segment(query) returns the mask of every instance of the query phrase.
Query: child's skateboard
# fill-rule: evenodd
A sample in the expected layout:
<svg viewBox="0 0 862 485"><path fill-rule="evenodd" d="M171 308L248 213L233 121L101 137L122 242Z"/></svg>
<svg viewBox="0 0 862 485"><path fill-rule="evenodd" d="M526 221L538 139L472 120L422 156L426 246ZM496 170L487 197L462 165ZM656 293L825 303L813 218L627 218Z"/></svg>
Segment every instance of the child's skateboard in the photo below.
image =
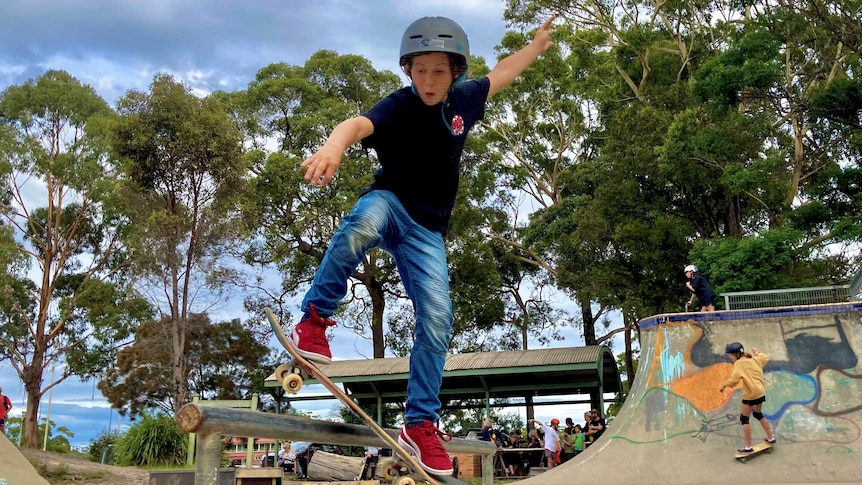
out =
<svg viewBox="0 0 862 485"><path fill-rule="evenodd" d="M383 476L392 479L392 483L396 485L414 485L415 481L406 474L414 472L433 485L466 485L455 477L431 475L424 470L412 455L402 448L396 439L391 436L352 399L312 363L298 354L290 343L279 321L272 311L268 308L264 311L277 339L294 360L286 364L279 365L275 372L276 378L282 382L282 387L289 393L297 393L301 387L304 378L314 378L355 414L361 418L374 432L381 439L392 449L395 460L391 462L382 464Z"/></svg>
<svg viewBox="0 0 862 485"><path fill-rule="evenodd" d="M747 458L757 455L765 451L770 452L773 445L768 442L764 441L757 444L753 445L753 451L748 453L736 452L734 456L737 460L744 463Z"/></svg>

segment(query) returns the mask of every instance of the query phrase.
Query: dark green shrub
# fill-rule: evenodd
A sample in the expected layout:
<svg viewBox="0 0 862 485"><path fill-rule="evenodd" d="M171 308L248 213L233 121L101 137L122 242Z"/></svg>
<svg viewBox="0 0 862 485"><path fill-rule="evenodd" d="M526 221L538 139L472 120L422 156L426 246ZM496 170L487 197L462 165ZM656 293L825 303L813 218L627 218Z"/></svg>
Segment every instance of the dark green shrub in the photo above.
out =
<svg viewBox="0 0 862 485"><path fill-rule="evenodd" d="M162 414L154 415L144 414L117 442L114 454L117 464L131 466L178 465L184 463L186 457L187 437L185 433L179 429L172 417Z"/></svg>

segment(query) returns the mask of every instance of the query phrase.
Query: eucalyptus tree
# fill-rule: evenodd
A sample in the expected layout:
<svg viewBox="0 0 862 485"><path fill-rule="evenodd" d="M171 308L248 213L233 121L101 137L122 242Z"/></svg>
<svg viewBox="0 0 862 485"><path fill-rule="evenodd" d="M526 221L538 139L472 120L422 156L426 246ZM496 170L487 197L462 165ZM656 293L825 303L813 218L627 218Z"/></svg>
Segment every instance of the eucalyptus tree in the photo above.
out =
<svg viewBox="0 0 862 485"><path fill-rule="evenodd" d="M196 314L205 313L223 300L227 282L232 276L231 262L223 257L242 234L238 221L248 174L247 159L243 157L242 136L233 120L214 97L199 98L169 75L159 74L154 79L148 92L130 91L118 101L119 117L111 127L111 147L120 161L119 168L122 172L122 197L117 206L129 222L124 238L133 262L132 269L138 289L159 312L158 322L163 323L164 338L170 343L171 388L170 405L175 412L189 400L187 341L190 319Z"/></svg>
<svg viewBox="0 0 862 485"><path fill-rule="evenodd" d="M41 76L22 85L9 87L0 96L0 176L3 180L0 213L0 264L4 270L0 278L0 353L22 380L27 397L23 428L23 444L28 447L38 447L37 419L42 395L72 375L85 378L97 376L128 337L137 322L149 314L148 306L132 291L124 271L127 261L120 235L125 223L111 209L118 175L109 156L102 128L115 114L90 86L84 85L64 71L47 71Z"/></svg>

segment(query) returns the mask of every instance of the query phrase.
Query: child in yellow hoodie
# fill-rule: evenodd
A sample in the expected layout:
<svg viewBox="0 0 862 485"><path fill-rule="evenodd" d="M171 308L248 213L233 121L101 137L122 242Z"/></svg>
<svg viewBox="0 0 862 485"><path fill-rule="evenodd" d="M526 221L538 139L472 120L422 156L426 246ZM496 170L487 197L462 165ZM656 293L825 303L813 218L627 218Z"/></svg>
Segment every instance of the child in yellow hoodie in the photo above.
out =
<svg viewBox="0 0 862 485"><path fill-rule="evenodd" d="M743 395L740 419L743 428L745 447L737 451L741 453L751 453L753 450L751 446L751 432L749 422L749 418L752 414L760 423L767 436L766 441L772 444L776 442L768 422L761 412L762 404L765 400L765 392L763 368L768 360L767 355L759 351L756 347L752 348L753 355L745 352L741 343L734 342L727 345L725 350L733 362L733 370L729 379L720 387L719 392L723 392L725 388L733 387L741 380L743 384Z"/></svg>

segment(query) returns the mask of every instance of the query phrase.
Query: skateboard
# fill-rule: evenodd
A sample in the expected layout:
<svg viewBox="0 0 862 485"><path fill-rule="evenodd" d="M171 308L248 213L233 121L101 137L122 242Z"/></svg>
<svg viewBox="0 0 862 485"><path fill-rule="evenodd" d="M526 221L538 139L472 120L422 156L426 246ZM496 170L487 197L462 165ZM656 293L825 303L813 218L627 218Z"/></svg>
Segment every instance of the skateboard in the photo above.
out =
<svg viewBox="0 0 862 485"><path fill-rule="evenodd" d="M286 392L293 394L301 390L303 379L314 378L325 387L329 392L365 422L381 440L385 442L393 451L393 460L381 461L383 475L395 485L415 485L415 481L407 474L416 473L424 480L434 485L466 485L455 477L431 475L423 469L412 455L401 447L397 440L388 433L339 387L311 362L300 356L289 342L280 322L271 310L267 308L265 312L274 333L279 342L292 357L292 361L281 365L276 368L275 375Z"/></svg>
<svg viewBox="0 0 862 485"><path fill-rule="evenodd" d="M745 453L737 452L734 454L734 458L741 462L745 462L747 458L752 457L761 453L762 452L771 452L773 445L768 442L764 441L757 444L753 445L753 451L749 453Z"/></svg>

